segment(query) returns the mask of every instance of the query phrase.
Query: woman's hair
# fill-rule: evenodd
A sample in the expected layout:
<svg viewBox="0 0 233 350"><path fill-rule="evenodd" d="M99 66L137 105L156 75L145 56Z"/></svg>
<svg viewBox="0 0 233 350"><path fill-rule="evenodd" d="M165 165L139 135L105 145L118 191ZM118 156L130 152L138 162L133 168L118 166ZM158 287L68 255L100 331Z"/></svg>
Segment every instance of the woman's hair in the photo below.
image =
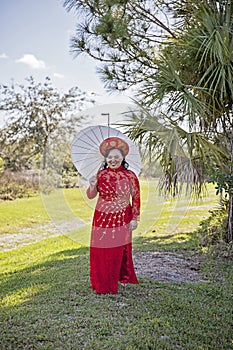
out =
<svg viewBox="0 0 233 350"><path fill-rule="evenodd" d="M118 149L121 153L123 157L122 163L121 164L125 170L127 170L129 166L129 165L125 159L125 157L123 151L121 149L115 148L114 147L112 148L107 150L105 155L105 159L103 163L100 168L100 170L103 170L107 168L108 167L106 159L108 156L111 150L112 151L114 149Z"/></svg>

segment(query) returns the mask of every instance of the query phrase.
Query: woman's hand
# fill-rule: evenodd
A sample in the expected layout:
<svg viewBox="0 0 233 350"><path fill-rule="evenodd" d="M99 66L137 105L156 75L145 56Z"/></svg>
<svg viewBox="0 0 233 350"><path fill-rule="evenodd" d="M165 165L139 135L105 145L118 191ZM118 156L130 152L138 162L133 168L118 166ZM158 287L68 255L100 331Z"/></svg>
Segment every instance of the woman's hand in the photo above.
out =
<svg viewBox="0 0 233 350"><path fill-rule="evenodd" d="M90 187L93 189L96 187L97 183L97 177L96 176L92 176L89 180Z"/></svg>
<svg viewBox="0 0 233 350"><path fill-rule="evenodd" d="M138 224L137 220L131 220L130 224L129 225L131 231L135 230L137 228Z"/></svg>

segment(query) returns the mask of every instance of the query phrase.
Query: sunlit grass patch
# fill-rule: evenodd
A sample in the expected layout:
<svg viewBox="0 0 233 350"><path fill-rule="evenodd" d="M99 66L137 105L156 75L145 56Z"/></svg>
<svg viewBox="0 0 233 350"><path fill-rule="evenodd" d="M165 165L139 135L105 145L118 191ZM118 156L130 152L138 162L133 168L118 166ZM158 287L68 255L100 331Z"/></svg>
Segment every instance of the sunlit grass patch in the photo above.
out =
<svg viewBox="0 0 233 350"><path fill-rule="evenodd" d="M178 231L193 231L198 225L202 218L208 217L209 213L209 210L216 206L218 199L213 190L212 185L208 186L209 191L207 193L205 197L199 199L188 196L184 193L180 196L176 198L164 198L159 195L156 181L151 182L143 182L142 187L142 209L141 218L138 230L143 235L151 231L158 233L175 233Z"/></svg>
<svg viewBox="0 0 233 350"><path fill-rule="evenodd" d="M11 294L9 294L1 300L0 306L10 307L12 306L16 306L22 303L24 303L35 297L36 294L41 293L41 292L46 290L48 287L44 285L39 286L38 284L34 285L33 285L26 288L23 288L17 291L15 291Z"/></svg>
<svg viewBox="0 0 233 350"><path fill-rule="evenodd" d="M50 219L47 213L39 196L34 197L18 199L11 201L0 201L0 234L5 233L14 233L23 228L28 227L32 227L49 221Z"/></svg>

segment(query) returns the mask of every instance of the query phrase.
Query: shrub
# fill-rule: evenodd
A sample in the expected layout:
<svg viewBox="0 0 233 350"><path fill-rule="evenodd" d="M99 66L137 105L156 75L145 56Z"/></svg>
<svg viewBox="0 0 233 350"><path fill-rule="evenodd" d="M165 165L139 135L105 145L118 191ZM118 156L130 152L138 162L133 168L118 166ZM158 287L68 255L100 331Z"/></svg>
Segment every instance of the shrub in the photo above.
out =
<svg viewBox="0 0 233 350"><path fill-rule="evenodd" d="M13 200L17 198L27 197L32 196L38 193L39 185L39 177L37 173L29 171L13 172L9 170L5 170L4 172L0 173L0 199L5 200Z"/></svg>
<svg viewBox="0 0 233 350"><path fill-rule="evenodd" d="M73 188L77 187L78 176L77 171L70 169L66 170L64 170L62 174L62 187L67 188Z"/></svg>
<svg viewBox="0 0 233 350"><path fill-rule="evenodd" d="M227 202L226 200L222 200L222 201L219 208L214 210L208 211L210 212L210 216L206 219L200 222L200 227L198 231L202 236L202 245L206 246L213 245L224 242L226 242L227 234L227 220L228 216L227 207Z"/></svg>

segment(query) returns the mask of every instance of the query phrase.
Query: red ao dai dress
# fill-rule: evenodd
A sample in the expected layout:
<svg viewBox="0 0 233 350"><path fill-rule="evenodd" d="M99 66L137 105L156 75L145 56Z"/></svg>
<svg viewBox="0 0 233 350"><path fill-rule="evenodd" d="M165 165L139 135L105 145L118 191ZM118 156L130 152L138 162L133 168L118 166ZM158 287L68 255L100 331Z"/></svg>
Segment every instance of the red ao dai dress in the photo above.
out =
<svg viewBox="0 0 233 350"><path fill-rule="evenodd" d="M130 221L139 219L140 211L140 190L138 178L132 171L126 170L121 166L117 169L113 169L109 168L99 171L97 175L97 187L93 190L87 189L87 194L88 198L93 199L99 192L99 195L95 210L92 224L92 228L90 250L90 280L92 289L99 293L104 294L108 293L115 294L118 292L118 281L122 283L127 283L138 284L133 264L132 255L132 232L129 227Z"/></svg>

